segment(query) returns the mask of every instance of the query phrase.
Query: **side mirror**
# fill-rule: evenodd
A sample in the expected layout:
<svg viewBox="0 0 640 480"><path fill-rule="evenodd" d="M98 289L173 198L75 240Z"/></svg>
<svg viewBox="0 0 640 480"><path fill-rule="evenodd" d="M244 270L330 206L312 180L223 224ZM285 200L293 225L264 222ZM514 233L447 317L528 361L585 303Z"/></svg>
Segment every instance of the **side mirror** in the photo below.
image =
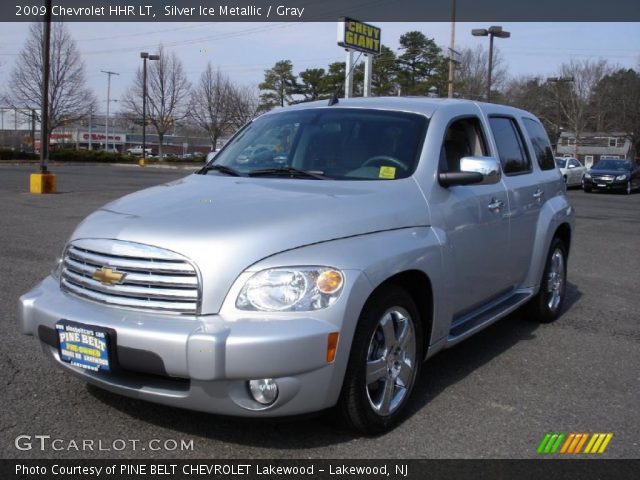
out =
<svg viewBox="0 0 640 480"><path fill-rule="evenodd" d="M486 185L498 183L501 178L501 170L500 163L497 159L490 157L463 157L460 161L460 171L452 172L440 173L438 179L440 184L445 188L456 185L468 185L472 184L479 185Z"/></svg>
<svg viewBox="0 0 640 480"><path fill-rule="evenodd" d="M573 164L569 164L568 167L568 169L572 169L577 167Z"/></svg>

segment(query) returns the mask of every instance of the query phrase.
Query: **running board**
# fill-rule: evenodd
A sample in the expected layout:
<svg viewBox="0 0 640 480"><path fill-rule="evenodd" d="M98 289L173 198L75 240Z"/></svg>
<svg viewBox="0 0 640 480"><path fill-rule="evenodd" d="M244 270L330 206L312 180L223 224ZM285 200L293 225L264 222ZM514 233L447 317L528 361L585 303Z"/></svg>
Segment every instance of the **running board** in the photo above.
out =
<svg viewBox="0 0 640 480"><path fill-rule="evenodd" d="M532 296L533 292L519 290L505 299L500 300L496 303L492 303L480 310L464 316L454 321L451 327L448 338L447 344L456 343L512 312L522 305Z"/></svg>

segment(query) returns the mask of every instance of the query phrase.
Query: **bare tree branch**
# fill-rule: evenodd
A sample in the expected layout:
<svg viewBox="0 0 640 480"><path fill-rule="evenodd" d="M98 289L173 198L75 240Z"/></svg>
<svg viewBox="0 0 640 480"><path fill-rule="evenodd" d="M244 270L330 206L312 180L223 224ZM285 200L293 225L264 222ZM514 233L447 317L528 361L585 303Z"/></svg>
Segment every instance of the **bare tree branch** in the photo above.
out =
<svg viewBox="0 0 640 480"><path fill-rule="evenodd" d="M80 119L95 106L96 100L92 91L86 86L83 62L72 37L63 23L55 22L52 29L49 90L49 127L51 131L67 122L71 122ZM43 79L43 52L44 24L38 23L30 25L29 34L11 76L8 94L4 95L3 102L16 109L36 109L36 121L41 122L39 111L42 101Z"/></svg>

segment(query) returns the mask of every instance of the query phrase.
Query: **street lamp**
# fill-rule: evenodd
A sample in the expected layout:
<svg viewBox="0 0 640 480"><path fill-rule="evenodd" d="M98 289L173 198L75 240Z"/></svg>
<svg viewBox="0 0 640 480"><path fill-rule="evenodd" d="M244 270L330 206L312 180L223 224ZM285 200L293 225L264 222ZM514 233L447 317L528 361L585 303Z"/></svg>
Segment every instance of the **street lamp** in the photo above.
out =
<svg viewBox="0 0 640 480"><path fill-rule="evenodd" d="M147 88L147 60L159 60L161 56L157 55L151 55L147 52L141 52L139 57L143 59L143 106L142 121L143 125L142 154L143 162L146 158L146 110Z"/></svg>
<svg viewBox="0 0 640 480"><path fill-rule="evenodd" d="M472 36L489 36L490 40L489 56L488 69L488 75L487 90L486 101L490 102L492 75L493 51L493 43L494 37L503 38L510 38L511 33L503 30L501 26L492 26L487 29L472 29Z"/></svg>

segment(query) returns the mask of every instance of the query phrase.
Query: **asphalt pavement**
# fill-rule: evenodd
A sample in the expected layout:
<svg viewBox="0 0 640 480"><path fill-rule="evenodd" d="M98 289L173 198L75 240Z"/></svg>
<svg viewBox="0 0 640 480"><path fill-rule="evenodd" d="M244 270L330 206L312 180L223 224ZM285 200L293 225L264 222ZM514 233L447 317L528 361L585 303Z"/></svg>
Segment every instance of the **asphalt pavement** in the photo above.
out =
<svg viewBox="0 0 640 480"><path fill-rule="evenodd" d="M98 165L56 165L59 194L40 196L28 194L28 176L35 166L0 165L0 432L0 458L252 458L536 458L536 448L546 432L610 432L614 435L604 455L608 458L640 458L640 192L632 195L568 192L578 217L569 262L569 287L565 313L553 324L543 325L527 322L518 311L468 340L428 360L414 395L407 420L392 432L378 437L358 437L345 429L331 412L309 417L272 421L245 420L180 410L115 395L90 386L60 371L45 359L35 338L21 335L16 314L18 297L47 275L71 231L88 214L109 201L127 193L185 176L190 170ZM149 446L175 443L192 441L193 449L150 450ZM31 449L16 449L16 436L31 436ZM87 439L95 441L93 450L79 451L73 446ZM39 446L57 438L56 450ZM36 435L50 436L50 440L35 440Z"/></svg>

